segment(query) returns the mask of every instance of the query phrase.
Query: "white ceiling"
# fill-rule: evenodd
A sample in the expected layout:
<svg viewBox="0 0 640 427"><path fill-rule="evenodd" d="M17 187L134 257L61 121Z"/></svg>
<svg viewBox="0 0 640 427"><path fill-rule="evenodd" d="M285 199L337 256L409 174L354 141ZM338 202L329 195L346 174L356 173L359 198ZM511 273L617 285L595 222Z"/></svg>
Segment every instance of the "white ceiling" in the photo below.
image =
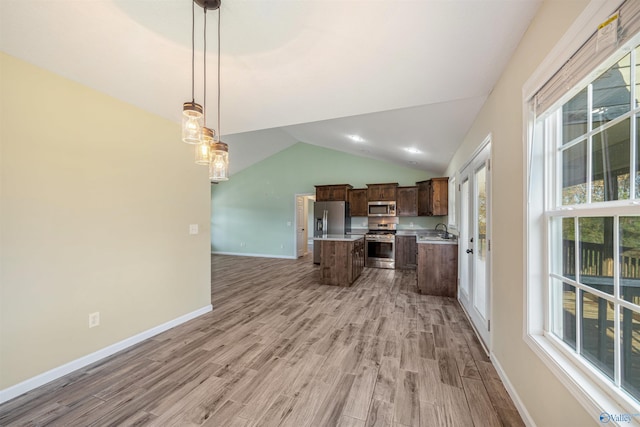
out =
<svg viewBox="0 0 640 427"><path fill-rule="evenodd" d="M442 173L469 128L539 6L541 0L222 0L222 138L230 145L232 174L299 141ZM182 103L191 99L191 0L0 0L0 50L179 123ZM210 127L216 120L216 53L217 11L208 12L208 119ZM196 101L202 102L202 9L196 7ZM357 144L346 137L355 133L366 141ZM420 149L421 154L411 155L402 148Z"/></svg>

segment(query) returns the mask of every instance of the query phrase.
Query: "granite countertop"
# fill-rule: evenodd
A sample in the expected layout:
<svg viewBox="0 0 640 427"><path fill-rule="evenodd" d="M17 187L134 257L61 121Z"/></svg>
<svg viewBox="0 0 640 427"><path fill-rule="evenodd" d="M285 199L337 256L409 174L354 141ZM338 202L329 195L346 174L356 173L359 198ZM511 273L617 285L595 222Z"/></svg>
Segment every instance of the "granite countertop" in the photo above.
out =
<svg viewBox="0 0 640 427"><path fill-rule="evenodd" d="M448 239L444 239L441 235L427 235L423 236L417 236L417 244L452 244L457 245L458 241L456 236L452 236L452 237Z"/></svg>
<svg viewBox="0 0 640 427"><path fill-rule="evenodd" d="M314 237L314 241L320 241L324 240L329 241L354 241L359 240L364 238L364 236L362 235L349 235L331 234L327 234L329 235L324 235L321 237Z"/></svg>

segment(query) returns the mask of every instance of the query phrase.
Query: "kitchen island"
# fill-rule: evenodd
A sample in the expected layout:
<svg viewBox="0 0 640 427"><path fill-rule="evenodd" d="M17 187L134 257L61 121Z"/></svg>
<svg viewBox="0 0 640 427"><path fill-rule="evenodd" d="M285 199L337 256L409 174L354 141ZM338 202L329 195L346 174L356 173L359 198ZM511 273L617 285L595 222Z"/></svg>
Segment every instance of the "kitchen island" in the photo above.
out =
<svg viewBox="0 0 640 427"><path fill-rule="evenodd" d="M359 277L364 267L364 236L360 235L333 235L329 234L314 238L314 245L320 244L320 278L322 283L328 285L348 287Z"/></svg>

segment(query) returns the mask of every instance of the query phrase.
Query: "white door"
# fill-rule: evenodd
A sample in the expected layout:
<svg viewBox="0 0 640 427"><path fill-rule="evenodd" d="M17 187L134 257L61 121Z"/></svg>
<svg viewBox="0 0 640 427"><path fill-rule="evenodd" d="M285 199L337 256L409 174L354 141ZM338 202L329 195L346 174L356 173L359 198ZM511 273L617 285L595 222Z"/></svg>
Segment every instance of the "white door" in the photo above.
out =
<svg viewBox="0 0 640 427"><path fill-rule="evenodd" d="M306 254L307 244L307 238L306 227L307 219L305 214L306 208L306 203L307 198L305 196L301 196L297 195L296 200L296 256L301 257Z"/></svg>
<svg viewBox="0 0 640 427"><path fill-rule="evenodd" d="M490 155L490 142L471 161L460 174L461 181L460 192L461 208L459 250L459 273L460 279L459 298L485 345L489 348L491 282L490 281Z"/></svg>

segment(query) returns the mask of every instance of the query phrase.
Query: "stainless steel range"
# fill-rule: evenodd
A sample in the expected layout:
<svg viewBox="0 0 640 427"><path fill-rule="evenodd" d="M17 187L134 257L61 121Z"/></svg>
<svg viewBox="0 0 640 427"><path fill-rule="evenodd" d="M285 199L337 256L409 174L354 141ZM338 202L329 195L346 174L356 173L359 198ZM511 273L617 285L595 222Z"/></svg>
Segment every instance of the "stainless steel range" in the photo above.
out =
<svg viewBox="0 0 640 427"><path fill-rule="evenodd" d="M395 237L398 221L398 217L375 218L369 217L369 230L365 237L365 265L368 267L395 269Z"/></svg>

